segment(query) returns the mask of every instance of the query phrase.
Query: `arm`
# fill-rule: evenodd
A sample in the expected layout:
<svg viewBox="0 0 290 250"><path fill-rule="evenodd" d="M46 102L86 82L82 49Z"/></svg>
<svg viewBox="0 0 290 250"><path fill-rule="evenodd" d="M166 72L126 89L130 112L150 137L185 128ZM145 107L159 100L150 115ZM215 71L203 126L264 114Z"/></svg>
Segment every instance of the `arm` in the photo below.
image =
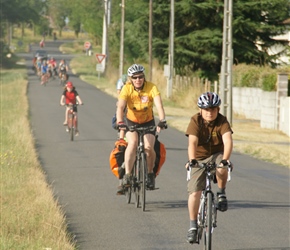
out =
<svg viewBox="0 0 290 250"><path fill-rule="evenodd" d="M196 152L198 144L198 137L194 135L188 135L188 158L189 160L187 164L185 164L185 168L188 170L189 165L191 161L191 160L196 159Z"/></svg>
<svg viewBox="0 0 290 250"><path fill-rule="evenodd" d="M198 143L198 137L194 135L189 135L188 138L188 158L189 160L196 159L196 154Z"/></svg>
<svg viewBox="0 0 290 250"><path fill-rule="evenodd" d="M231 133L230 131L223 134L222 138L224 146L223 159L225 160L229 160L232 152L233 147L232 132Z"/></svg>
<svg viewBox="0 0 290 250"><path fill-rule="evenodd" d="M66 96L62 95L60 101L60 105L63 106L65 105L65 97Z"/></svg>
<svg viewBox="0 0 290 250"><path fill-rule="evenodd" d="M127 104L128 103L124 100L119 98L117 106L117 125L119 122L123 122L124 110Z"/></svg>
<svg viewBox="0 0 290 250"><path fill-rule="evenodd" d="M154 103L157 109L158 115L160 120L165 120L165 114L162 102L161 97L162 96L158 95L154 97Z"/></svg>
<svg viewBox="0 0 290 250"><path fill-rule="evenodd" d="M79 105L83 105L83 103L80 97L78 96L76 96L76 99L79 104Z"/></svg>
<svg viewBox="0 0 290 250"><path fill-rule="evenodd" d="M162 124L166 124L165 115L165 114L162 102L161 97L162 96L158 95L154 97L154 102L157 109L158 114L160 122L159 123L157 127L157 131L158 133L165 127L162 127ZM167 128L167 124L166 126L165 128Z"/></svg>

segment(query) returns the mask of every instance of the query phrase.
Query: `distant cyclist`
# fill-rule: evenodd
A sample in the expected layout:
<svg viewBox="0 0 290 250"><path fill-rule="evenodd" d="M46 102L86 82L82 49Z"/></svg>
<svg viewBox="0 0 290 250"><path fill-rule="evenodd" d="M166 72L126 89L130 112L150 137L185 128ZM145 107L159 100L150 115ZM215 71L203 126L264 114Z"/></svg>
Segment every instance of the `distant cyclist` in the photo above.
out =
<svg viewBox="0 0 290 250"><path fill-rule="evenodd" d="M62 75L65 75L66 79L64 80L68 80L68 76L67 73L69 69L67 63L66 65L66 61L63 59L62 59L59 64L58 68L59 74L59 78L62 78Z"/></svg>
<svg viewBox="0 0 290 250"><path fill-rule="evenodd" d="M46 60L44 60L41 66L41 85L42 85L48 80L49 76L49 68Z"/></svg>
<svg viewBox="0 0 290 250"><path fill-rule="evenodd" d="M67 126L68 116L69 104L73 104L74 105L73 110L75 114L76 122L76 126L75 130L76 134L74 135L78 136L79 134L78 126L77 111L77 106L74 104L77 104L82 105L83 103L78 93L72 83L73 82L67 82L67 83L64 90L60 100L60 105L65 106L63 105L67 105L67 107L65 113L65 120L63 124L65 126Z"/></svg>
<svg viewBox="0 0 290 250"><path fill-rule="evenodd" d="M49 72L50 71L51 76L53 75L57 75L57 63L55 59L53 58L55 57L51 57L49 61L48 59Z"/></svg>

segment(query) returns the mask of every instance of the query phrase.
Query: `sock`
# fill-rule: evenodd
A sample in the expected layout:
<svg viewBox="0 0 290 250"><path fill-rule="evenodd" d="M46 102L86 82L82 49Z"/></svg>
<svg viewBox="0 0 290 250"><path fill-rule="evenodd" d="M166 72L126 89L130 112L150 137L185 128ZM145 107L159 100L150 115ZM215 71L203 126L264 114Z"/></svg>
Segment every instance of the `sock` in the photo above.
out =
<svg viewBox="0 0 290 250"><path fill-rule="evenodd" d="M225 194L225 188L218 188L218 189L217 193L221 194Z"/></svg>
<svg viewBox="0 0 290 250"><path fill-rule="evenodd" d="M190 228L196 228L197 230L197 220L190 220Z"/></svg>

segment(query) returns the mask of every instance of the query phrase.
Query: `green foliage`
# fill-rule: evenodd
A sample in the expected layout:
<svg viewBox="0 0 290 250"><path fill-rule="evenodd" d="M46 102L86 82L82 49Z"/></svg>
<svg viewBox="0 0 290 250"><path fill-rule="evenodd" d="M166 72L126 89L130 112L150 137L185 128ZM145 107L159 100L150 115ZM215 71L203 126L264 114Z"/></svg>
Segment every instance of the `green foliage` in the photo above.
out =
<svg viewBox="0 0 290 250"><path fill-rule="evenodd" d="M233 68L233 86L240 87L251 87L260 88L265 91L276 91L277 74L281 73L285 73L290 74L290 68L289 66L281 67L277 69L274 69L268 66L263 67L251 65L241 64L239 64ZM288 90L289 92L289 88L288 86Z"/></svg>
<svg viewBox="0 0 290 250"><path fill-rule="evenodd" d="M276 90L277 74L278 73L274 73L265 75L264 76L262 80L262 90L267 91L271 91Z"/></svg>

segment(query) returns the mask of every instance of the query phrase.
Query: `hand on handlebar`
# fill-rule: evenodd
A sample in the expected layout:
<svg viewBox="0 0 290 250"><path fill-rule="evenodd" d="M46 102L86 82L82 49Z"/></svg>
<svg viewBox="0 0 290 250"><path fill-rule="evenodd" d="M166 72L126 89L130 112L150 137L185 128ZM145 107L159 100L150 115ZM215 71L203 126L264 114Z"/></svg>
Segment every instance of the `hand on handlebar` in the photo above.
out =
<svg viewBox="0 0 290 250"><path fill-rule="evenodd" d="M228 169L229 167L232 172L233 170L233 164L228 160L223 159L220 163L219 166L223 167L224 166L228 166Z"/></svg>
<svg viewBox="0 0 290 250"><path fill-rule="evenodd" d="M127 127L125 123L123 122L118 122L117 127L118 129L122 130L126 130Z"/></svg>
<svg viewBox="0 0 290 250"><path fill-rule="evenodd" d="M164 120L160 120L157 126L161 128L162 129L167 129L167 123L165 119Z"/></svg>

